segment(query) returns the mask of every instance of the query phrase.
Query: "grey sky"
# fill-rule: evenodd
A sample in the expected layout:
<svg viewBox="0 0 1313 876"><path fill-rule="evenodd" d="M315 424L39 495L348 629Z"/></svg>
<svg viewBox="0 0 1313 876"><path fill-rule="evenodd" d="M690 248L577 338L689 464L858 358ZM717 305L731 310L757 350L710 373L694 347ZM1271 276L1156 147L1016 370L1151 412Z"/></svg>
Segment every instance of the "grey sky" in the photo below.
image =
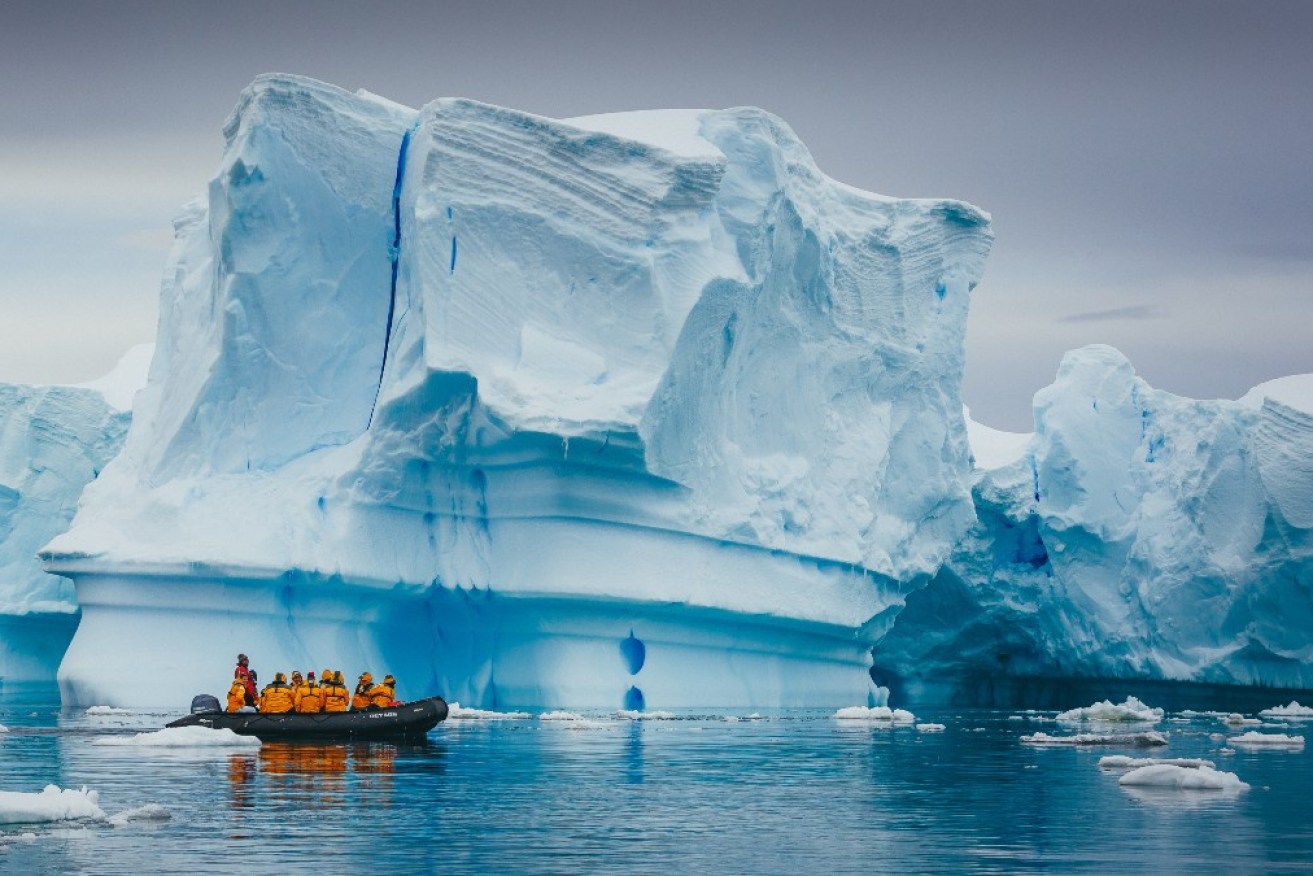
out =
<svg viewBox="0 0 1313 876"><path fill-rule="evenodd" d="M789 121L829 175L890 196L958 196L994 214L997 244L972 306L964 397L979 420L1004 428L1029 428L1031 394L1051 381L1063 351L1092 341L1117 345L1157 387L1196 397L1234 397L1257 382L1313 367L1313 3L834 3L667 2L633 7L617 2L512 3L11 3L0 13L0 381L71 382L98 377L130 344L153 339L158 282L175 208L202 189L220 159L220 126L242 88L261 71L300 73L418 106L437 96L462 95L558 117L643 108L761 105Z"/></svg>

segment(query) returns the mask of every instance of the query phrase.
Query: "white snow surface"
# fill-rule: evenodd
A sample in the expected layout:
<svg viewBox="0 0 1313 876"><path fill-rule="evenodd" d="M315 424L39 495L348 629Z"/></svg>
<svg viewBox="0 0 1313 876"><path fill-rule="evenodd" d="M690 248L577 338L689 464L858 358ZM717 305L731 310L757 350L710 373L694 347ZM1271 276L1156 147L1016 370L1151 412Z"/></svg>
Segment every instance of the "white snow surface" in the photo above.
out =
<svg viewBox="0 0 1313 876"><path fill-rule="evenodd" d="M971 418L969 409L964 407L963 413L970 447L976 468L984 470L1000 468L1015 463L1023 458L1027 448L1033 438L1033 433L1018 433L999 430L978 422Z"/></svg>
<svg viewBox="0 0 1313 876"><path fill-rule="evenodd" d="M108 716L129 715L134 714L133 710L103 705L97 705L86 708L86 714L92 716Z"/></svg>
<svg viewBox="0 0 1313 876"><path fill-rule="evenodd" d="M157 347L124 450L85 493L76 520L42 552L50 570L73 577L90 595L60 680L71 703L190 696L184 685L231 658L210 631L240 603L252 650L287 666L319 648L352 648L336 659L390 667L478 707L616 707L632 686L652 705L814 705L867 698L870 645L886 632L907 595L933 575L972 520L969 454L959 392L967 309L993 238L988 215L958 200L899 200L864 193L826 178L786 123L758 109L663 111L560 121L462 99L439 99L418 110L298 77L271 74L250 85L225 127L226 153L205 197L181 210L161 292ZM163 644L183 659L169 690L132 678L136 649L156 635L160 610L171 615ZM632 634L649 658L637 673L615 647Z"/></svg>
<svg viewBox="0 0 1313 876"><path fill-rule="evenodd" d="M1313 415L1313 374L1301 374L1277 378L1255 386L1239 399L1240 403L1252 408L1261 408L1267 399L1304 413Z"/></svg>
<svg viewBox="0 0 1313 876"><path fill-rule="evenodd" d="M1234 737L1230 737L1226 740L1230 745L1295 748L1304 747L1304 737L1277 733L1264 733L1256 731L1251 731Z"/></svg>
<svg viewBox="0 0 1313 876"><path fill-rule="evenodd" d="M53 784L47 786L39 793L0 791L0 824L31 824L66 821L89 820L103 820L107 816L98 804L99 792L83 787L79 790L60 788Z"/></svg>
<svg viewBox="0 0 1313 876"><path fill-rule="evenodd" d="M890 722L898 724L910 724L916 721L915 715L909 711L902 709L893 709L887 706L864 707L860 706L842 707L834 713L833 718L840 720L856 720L880 722Z"/></svg>
<svg viewBox="0 0 1313 876"><path fill-rule="evenodd" d="M1057 714L1054 720L1065 723L1097 722L1120 723L1156 723L1162 720L1164 713L1163 709L1148 707L1136 697L1129 696L1122 704L1114 704L1108 699L1089 706L1070 710Z"/></svg>
<svg viewBox="0 0 1313 876"><path fill-rule="evenodd" d="M1155 764L1134 769L1119 778L1119 784L1125 786L1148 787L1187 790L1243 790L1250 786L1233 773L1218 771L1208 766L1187 767L1170 764Z"/></svg>
<svg viewBox="0 0 1313 876"><path fill-rule="evenodd" d="M1302 706L1298 701L1293 701L1287 706L1278 706L1262 710L1259 714L1264 717L1270 718L1305 719L1313 719L1313 707Z"/></svg>
<svg viewBox="0 0 1313 876"><path fill-rule="evenodd" d="M1129 769L1155 765L1170 765L1185 768L1197 768L1202 767L1215 768L1215 762L1206 759L1190 758L1138 758L1122 755L1110 755L1099 758L1098 767L1108 769Z"/></svg>
<svg viewBox="0 0 1313 876"><path fill-rule="evenodd" d="M133 735L101 736L93 739L93 744L100 746L156 748L258 748L262 742L256 737L239 735L227 728L210 728L199 726L163 728L157 731L137 733Z"/></svg>
<svg viewBox="0 0 1313 876"><path fill-rule="evenodd" d="M1090 733L1067 736L1055 736L1042 732L1038 732L1032 735L1023 735L1019 740L1025 744L1040 746L1076 746L1117 745L1137 747L1156 747L1168 744L1167 736L1154 730L1142 733L1126 734L1100 734Z"/></svg>

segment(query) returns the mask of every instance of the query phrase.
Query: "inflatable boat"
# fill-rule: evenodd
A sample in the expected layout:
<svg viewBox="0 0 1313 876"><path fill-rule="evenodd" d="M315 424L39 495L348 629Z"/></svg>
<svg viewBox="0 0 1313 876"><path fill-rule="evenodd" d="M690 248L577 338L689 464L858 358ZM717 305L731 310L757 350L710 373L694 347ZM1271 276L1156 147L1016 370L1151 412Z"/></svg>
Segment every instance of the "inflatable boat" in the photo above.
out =
<svg viewBox="0 0 1313 876"><path fill-rule="evenodd" d="M217 729L225 728L242 735L254 736L263 741L294 740L341 741L374 740L408 740L421 739L448 715L448 704L440 697L431 697L394 706L367 710L318 714L239 712L223 712L216 697L200 694L192 700L191 714L169 723L167 727L202 726Z"/></svg>

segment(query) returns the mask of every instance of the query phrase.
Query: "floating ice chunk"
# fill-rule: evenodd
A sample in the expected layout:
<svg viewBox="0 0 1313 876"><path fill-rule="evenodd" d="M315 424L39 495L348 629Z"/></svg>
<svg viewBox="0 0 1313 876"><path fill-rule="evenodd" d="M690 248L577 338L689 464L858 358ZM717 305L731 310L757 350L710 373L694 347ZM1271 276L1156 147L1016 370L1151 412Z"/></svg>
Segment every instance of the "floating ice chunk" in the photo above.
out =
<svg viewBox="0 0 1313 876"><path fill-rule="evenodd" d="M1220 718L1226 724L1234 726L1259 725L1263 722L1256 718L1248 718L1238 713L1230 713Z"/></svg>
<svg viewBox="0 0 1313 876"><path fill-rule="evenodd" d="M134 821L161 821L171 819L172 815L165 807L154 803L149 803L142 806L120 812L108 818L109 823L116 826L122 826Z"/></svg>
<svg viewBox="0 0 1313 876"><path fill-rule="evenodd" d="M103 820L106 816L98 804L98 792L83 787L79 790L60 788L53 784L47 786L39 793L0 791L0 824L26 824L84 820Z"/></svg>
<svg viewBox="0 0 1313 876"><path fill-rule="evenodd" d="M927 733L938 732L943 732L946 728L945 724L937 723L921 723L914 725L919 732Z"/></svg>
<svg viewBox="0 0 1313 876"><path fill-rule="evenodd" d="M1295 748L1302 748L1304 744L1304 737L1281 734L1267 734L1254 731L1250 731L1235 737L1228 737L1227 742L1232 745Z"/></svg>
<svg viewBox="0 0 1313 876"><path fill-rule="evenodd" d="M517 720L528 719L533 717L530 713L517 711L505 712L462 707L458 702L449 703L448 719L457 720Z"/></svg>
<svg viewBox="0 0 1313 876"><path fill-rule="evenodd" d="M1292 701L1288 706L1278 706L1260 711L1260 716L1270 718L1283 718L1308 719L1313 720L1313 707L1302 706L1296 701Z"/></svg>
<svg viewBox="0 0 1313 876"><path fill-rule="evenodd" d="M1020 715L1010 715L1007 720L1012 721L1022 721L1026 720L1024 716Z"/></svg>
<svg viewBox="0 0 1313 876"><path fill-rule="evenodd" d="M1054 736L1041 732L1027 736L1022 736L1020 741L1025 744L1041 746L1073 746L1118 745L1138 747L1152 747L1166 745L1168 741L1165 735L1156 731L1148 731L1144 733L1130 734L1078 734L1070 736Z"/></svg>
<svg viewBox="0 0 1313 876"><path fill-rule="evenodd" d="M672 720L676 719L676 714L666 711L647 711L625 710L621 709L616 712L618 717L631 720Z"/></svg>
<svg viewBox="0 0 1313 876"><path fill-rule="evenodd" d="M1122 704L1114 704L1108 699L1087 707L1074 709L1058 714L1055 720L1066 723L1093 722L1154 723L1162 720L1164 713L1162 709L1149 707L1133 696L1129 696Z"/></svg>
<svg viewBox="0 0 1313 876"><path fill-rule="evenodd" d="M584 721L589 719L578 713L559 710L544 713L538 716L540 721Z"/></svg>
<svg viewBox="0 0 1313 876"><path fill-rule="evenodd" d="M262 744L258 738L239 735L227 728L212 729L200 726L188 726L161 729L157 731L137 733L132 736L102 736L93 740L93 744L101 746L180 748L243 747L258 747Z"/></svg>
<svg viewBox="0 0 1313 876"><path fill-rule="evenodd" d="M913 724L916 719L913 713L902 709L892 709L887 706L865 707L855 706L838 709L833 717L839 720L860 720L882 722L890 722L898 724Z"/></svg>
<svg viewBox="0 0 1313 876"><path fill-rule="evenodd" d="M132 710L103 705L97 705L86 708L86 714L93 716L126 715L134 714Z"/></svg>
<svg viewBox="0 0 1313 876"><path fill-rule="evenodd" d="M1242 790L1250 787L1233 773L1221 772L1207 766L1185 767L1169 764L1156 764L1137 768L1120 777L1119 784L1125 786L1164 788L1188 790Z"/></svg>
<svg viewBox="0 0 1313 876"><path fill-rule="evenodd" d="M1124 755L1113 755L1100 758L1098 766L1104 769L1129 769L1157 765L1170 765L1185 768L1195 768L1204 767L1215 768L1215 762L1209 760L1196 758L1137 758Z"/></svg>
<svg viewBox="0 0 1313 876"><path fill-rule="evenodd" d="M0 723L0 733L8 733L9 729L4 725Z"/></svg>

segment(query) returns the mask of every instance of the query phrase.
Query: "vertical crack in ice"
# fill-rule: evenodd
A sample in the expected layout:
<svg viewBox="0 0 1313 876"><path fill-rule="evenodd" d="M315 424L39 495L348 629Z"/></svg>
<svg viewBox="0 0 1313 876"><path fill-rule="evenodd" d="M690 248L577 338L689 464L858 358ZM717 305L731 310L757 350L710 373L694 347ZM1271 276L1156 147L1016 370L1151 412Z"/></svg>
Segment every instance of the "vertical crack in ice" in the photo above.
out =
<svg viewBox="0 0 1313 876"><path fill-rule="evenodd" d="M400 203L404 180L407 155L411 138L418 125L418 121L403 134L399 149L395 179L391 202L393 222L393 235L389 250L389 257L391 265L390 299L386 323L385 340L377 388L370 416L370 426L372 426L378 398L380 393L387 362L395 312L402 232L402 227Z"/></svg>

